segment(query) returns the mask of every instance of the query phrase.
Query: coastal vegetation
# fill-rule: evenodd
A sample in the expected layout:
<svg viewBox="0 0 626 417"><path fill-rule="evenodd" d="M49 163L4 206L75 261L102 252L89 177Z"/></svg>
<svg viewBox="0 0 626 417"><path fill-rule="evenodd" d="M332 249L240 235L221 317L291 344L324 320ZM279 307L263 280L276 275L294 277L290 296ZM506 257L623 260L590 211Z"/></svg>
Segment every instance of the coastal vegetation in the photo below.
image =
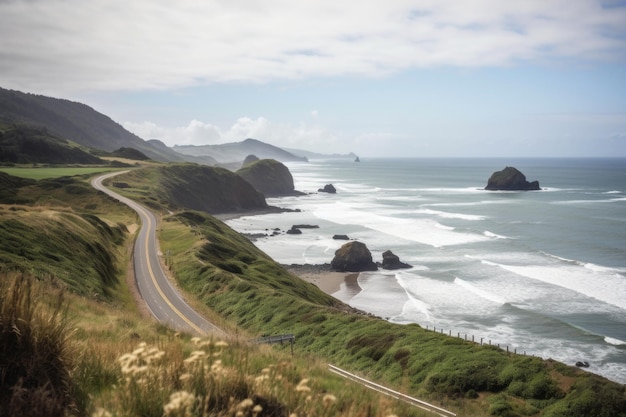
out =
<svg viewBox="0 0 626 417"><path fill-rule="evenodd" d="M193 183L186 175L214 175L217 183L233 174L219 169L180 164L135 170L110 181L119 185L116 190L143 202L162 215L159 237L165 263L184 291L219 319L231 335L226 341L210 337L198 339L172 331L146 317L134 301L133 286L126 279L133 233L138 228L136 215L130 209L90 187L89 176L59 177L37 181L0 175L3 187L0 209L0 282L0 336L4 394L0 415L117 415L121 416L210 415L408 416L429 414L342 380L326 370L329 362L408 394L418 396L465 416L624 416L626 408L624 387L598 376L557 362L508 353L494 346L483 346L423 329L418 325L397 325L353 309L288 272L242 236L211 215L185 206L192 201L178 198L171 191L184 186L188 194L207 189L206 183ZM248 341L258 336L291 333L296 337L293 357L285 346L260 346ZM235 191L226 187L210 197L227 199Z"/></svg>

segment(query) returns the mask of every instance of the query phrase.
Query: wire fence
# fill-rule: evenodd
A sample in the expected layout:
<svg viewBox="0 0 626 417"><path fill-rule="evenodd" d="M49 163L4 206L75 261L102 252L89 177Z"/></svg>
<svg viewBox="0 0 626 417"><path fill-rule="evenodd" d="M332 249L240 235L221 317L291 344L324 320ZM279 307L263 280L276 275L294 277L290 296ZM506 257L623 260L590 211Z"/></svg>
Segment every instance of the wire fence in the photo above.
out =
<svg viewBox="0 0 626 417"><path fill-rule="evenodd" d="M437 328L436 326L432 326L426 325L425 329L452 337L461 338L466 341L470 341L477 344L484 345L496 346L501 349L506 351L507 353L518 354L525 356L535 356L533 355L529 355L525 350L521 350L519 353L517 348L512 348L508 345L502 345L499 343L493 343L492 345L492 340L482 337L478 338L471 334L459 332L456 332L456 336L451 330L446 331L442 328Z"/></svg>

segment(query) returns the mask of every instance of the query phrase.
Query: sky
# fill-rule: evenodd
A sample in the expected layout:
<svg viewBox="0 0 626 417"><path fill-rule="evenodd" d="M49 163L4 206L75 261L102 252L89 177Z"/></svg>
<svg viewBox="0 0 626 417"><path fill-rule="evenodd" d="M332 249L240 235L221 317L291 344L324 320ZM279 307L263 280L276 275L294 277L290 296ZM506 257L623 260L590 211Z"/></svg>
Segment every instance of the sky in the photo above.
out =
<svg viewBox="0 0 626 417"><path fill-rule="evenodd" d="M144 139L158 139L170 146L238 142L250 137L278 146L330 154L352 152L364 157L560 157L613 156L626 157L626 2L582 0L321 0L0 0L0 87L82 102L105 114Z"/></svg>

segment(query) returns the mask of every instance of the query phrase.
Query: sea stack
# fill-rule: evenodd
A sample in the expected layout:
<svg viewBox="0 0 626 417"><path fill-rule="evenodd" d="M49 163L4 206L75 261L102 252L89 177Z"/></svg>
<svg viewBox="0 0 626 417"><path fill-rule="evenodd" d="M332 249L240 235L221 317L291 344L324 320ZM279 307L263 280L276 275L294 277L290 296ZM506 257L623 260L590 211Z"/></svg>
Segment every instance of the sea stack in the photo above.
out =
<svg viewBox="0 0 626 417"><path fill-rule="evenodd" d="M373 261L371 253L364 243L353 241L343 245L335 252L335 256L331 263L331 268L336 271L341 272L350 272L373 271L378 270L377 266Z"/></svg>
<svg viewBox="0 0 626 417"><path fill-rule="evenodd" d="M526 179L525 175L515 168L506 166L504 170L494 172L489 179L486 187L484 188L487 190L496 191L500 190L505 191L518 191L541 190L538 181L528 182Z"/></svg>

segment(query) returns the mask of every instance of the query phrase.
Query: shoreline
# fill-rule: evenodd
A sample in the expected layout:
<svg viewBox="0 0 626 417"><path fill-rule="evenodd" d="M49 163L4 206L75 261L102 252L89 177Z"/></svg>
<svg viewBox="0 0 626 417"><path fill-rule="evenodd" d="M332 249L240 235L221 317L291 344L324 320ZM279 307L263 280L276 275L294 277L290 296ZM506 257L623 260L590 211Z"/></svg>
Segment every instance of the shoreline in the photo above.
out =
<svg viewBox="0 0 626 417"><path fill-rule="evenodd" d="M344 302L349 301L343 298L340 293L342 293L350 298L362 291L358 284L359 272L339 272L331 270L329 264L315 265L303 265L293 264L291 265L283 265L287 270L301 279L317 286L322 291L327 294L339 299Z"/></svg>

